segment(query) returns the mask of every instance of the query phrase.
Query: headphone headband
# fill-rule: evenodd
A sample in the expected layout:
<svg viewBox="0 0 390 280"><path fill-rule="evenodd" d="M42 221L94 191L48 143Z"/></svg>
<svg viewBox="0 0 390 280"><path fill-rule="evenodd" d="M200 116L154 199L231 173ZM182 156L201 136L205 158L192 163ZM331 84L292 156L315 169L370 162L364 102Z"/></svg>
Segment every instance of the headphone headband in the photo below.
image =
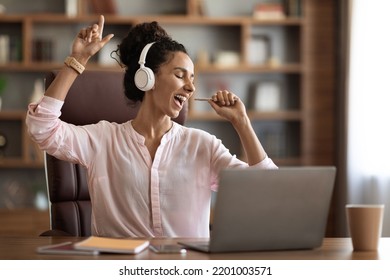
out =
<svg viewBox="0 0 390 280"><path fill-rule="evenodd" d="M146 58L146 56L150 48L155 42L154 42L147 44L143 49L140 56L139 61L140 68L136 71L134 78L135 84L137 88L143 91L147 91L153 88L155 80L155 77L153 71L149 68L144 66Z"/></svg>
<svg viewBox="0 0 390 280"><path fill-rule="evenodd" d="M138 63L143 66L144 65L146 61L145 62L147 54L150 48L155 42L151 42L153 43L148 43L143 49L140 55L139 61Z"/></svg>

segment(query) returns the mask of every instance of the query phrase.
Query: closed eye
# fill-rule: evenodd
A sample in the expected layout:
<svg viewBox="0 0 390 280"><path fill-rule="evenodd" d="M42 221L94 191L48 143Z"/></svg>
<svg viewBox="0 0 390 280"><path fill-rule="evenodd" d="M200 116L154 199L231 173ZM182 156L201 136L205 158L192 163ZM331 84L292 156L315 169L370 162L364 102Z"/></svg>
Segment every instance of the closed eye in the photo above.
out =
<svg viewBox="0 0 390 280"><path fill-rule="evenodd" d="M182 79L186 79L187 78L183 75L176 75L175 73L175 76L179 79L184 80ZM195 82L193 77L192 76L190 79L190 81L194 86Z"/></svg>
<svg viewBox="0 0 390 280"><path fill-rule="evenodd" d="M188 71L187 69L180 67L175 67L175 71L174 73L177 78L181 78L181 79L185 77L186 76L190 76L188 77L192 79L194 78L194 74L189 72Z"/></svg>

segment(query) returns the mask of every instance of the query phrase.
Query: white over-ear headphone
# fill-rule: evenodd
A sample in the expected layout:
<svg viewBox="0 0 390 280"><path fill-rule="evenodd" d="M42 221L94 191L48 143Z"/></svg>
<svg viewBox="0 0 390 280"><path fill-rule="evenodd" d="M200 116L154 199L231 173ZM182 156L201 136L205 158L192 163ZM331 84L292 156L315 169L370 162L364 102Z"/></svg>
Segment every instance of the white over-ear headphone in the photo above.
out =
<svg viewBox="0 0 390 280"><path fill-rule="evenodd" d="M153 72L151 68L145 67L146 56L150 48L155 42L151 42L153 43L148 43L143 49L140 56L139 60L138 64L139 63L140 67L135 74L134 78L135 84L137 88L143 91L147 91L153 88L155 81L155 77Z"/></svg>

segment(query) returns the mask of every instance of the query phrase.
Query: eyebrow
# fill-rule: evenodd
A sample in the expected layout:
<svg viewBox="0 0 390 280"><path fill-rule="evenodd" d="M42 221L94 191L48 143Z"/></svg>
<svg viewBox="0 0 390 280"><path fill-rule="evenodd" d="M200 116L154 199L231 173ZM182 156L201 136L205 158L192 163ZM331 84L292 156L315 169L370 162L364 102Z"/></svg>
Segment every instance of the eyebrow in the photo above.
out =
<svg viewBox="0 0 390 280"><path fill-rule="evenodd" d="M180 70L187 73L190 72L188 70L182 67L175 67L174 70ZM195 78L193 77L195 76L193 72L191 75L191 78Z"/></svg>

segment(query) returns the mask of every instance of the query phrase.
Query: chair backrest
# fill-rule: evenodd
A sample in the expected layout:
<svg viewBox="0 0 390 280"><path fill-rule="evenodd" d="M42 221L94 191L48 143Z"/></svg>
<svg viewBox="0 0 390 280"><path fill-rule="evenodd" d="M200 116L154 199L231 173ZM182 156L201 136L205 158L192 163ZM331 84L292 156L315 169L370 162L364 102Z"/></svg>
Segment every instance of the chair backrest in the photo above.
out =
<svg viewBox="0 0 390 280"><path fill-rule="evenodd" d="M84 73L78 77L70 89L62 109L61 119L66 122L78 125L92 124L104 120L120 123L122 123L134 118L138 111L140 104L134 105L129 105L124 95L123 84L123 73L112 71L84 71ZM45 167L48 193L50 204L51 230L42 234L45 235L61 235L86 236L91 235L91 205L86 176L86 172L83 166L63 161L47 154L45 156ZM187 115L188 107L184 107L176 121L181 124L184 124ZM55 78L57 72L50 72L46 77L46 89Z"/></svg>

